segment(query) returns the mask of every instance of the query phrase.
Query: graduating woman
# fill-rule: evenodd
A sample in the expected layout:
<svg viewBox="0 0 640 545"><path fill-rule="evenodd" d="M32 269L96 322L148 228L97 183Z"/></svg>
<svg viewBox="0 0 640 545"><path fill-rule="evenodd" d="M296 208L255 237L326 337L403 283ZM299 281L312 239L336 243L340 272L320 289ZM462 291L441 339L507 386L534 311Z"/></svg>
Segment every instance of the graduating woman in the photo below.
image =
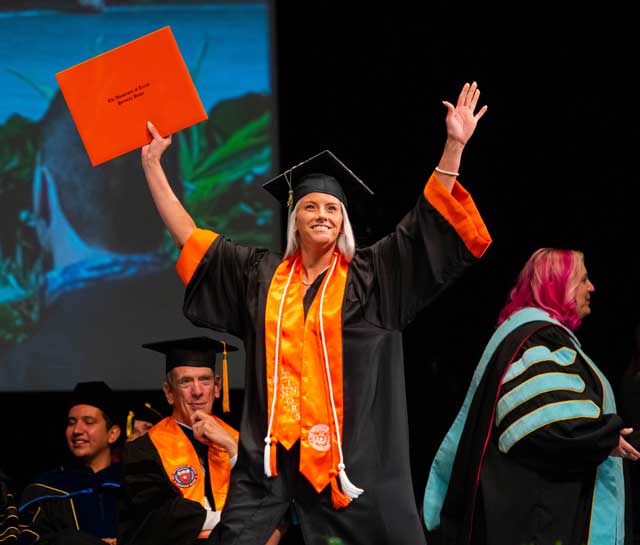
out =
<svg viewBox="0 0 640 545"><path fill-rule="evenodd" d="M457 180L462 153L486 107L475 112L480 93L475 83L464 85L455 106L445 100L447 139L438 165L429 178L413 209L402 219L394 232L368 247L356 249L347 204L372 192L333 154L326 150L269 181L264 187L290 208L286 252L282 255L237 244L216 232L199 229L171 190L160 163L161 154L171 142L149 124L153 141L142 149L142 163L154 201L181 252L176 268L186 287L184 313L194 324L233 334L244 341L247 357L239 452L222 518L210 536L215 543L265 544L276 528L293 525L307 545L325 545L331 537L350 545L365 544L424 545L424 531L417 510L411 479L401 332L423 309L483 254L492 241L471 197Z"/></svg>

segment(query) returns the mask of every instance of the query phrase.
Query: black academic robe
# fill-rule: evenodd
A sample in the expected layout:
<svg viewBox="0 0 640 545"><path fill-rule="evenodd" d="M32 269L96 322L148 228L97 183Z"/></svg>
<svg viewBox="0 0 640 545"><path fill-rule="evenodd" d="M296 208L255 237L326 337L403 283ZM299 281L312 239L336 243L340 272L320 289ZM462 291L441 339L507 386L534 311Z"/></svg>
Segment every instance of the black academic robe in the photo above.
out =
<svg viewBox="0 0 640 545"><path fill-rule="evenodd" d="M619 394L620 402L620 413L624 420L626 427L633 427L634 433L640 431L640 371L633 375L624 377L621 385ZM631 520L633 521L634 545L640 545L640 463L626 460L625 463L629 479L629 492L631 499ZM638 442L635 447L638 448Z"/></svg>
<svg viewBox="0 0 640 545"><path fill-rule="evenodd" d="M483 373L475 375L467 397L470 402L465 420L461 418L465 410L464 405L434 460L425 495L425 516L430 544L465 545L612 545L629 543L628 520L624 521L625 495L621 459L608 457L617 444L623 420L615 413L611 389L605 377L582 350L575 336L559 324L535 319L518 326L498 344ZM439 514L433 500L442 490L444 479L434 478L447 474L442 468L455 456ZM447 444L458 425L462 432L452 452Z"/></svg>
<svg viewBox="0 0 640 545"><path fill-rule="evenodd" d="M74 464L67 465L60 469L46 473L24 488L19 506L20 520L26 524L39 536L38 543L61 545L105 545L101 538L115 538L117 534L117 503L121 485L121 464L115 463L96 473L89 468Z"/></svg>
<svg viewBox="0 0 640 545"><path fill-rule="evenodd" d="M28 545L37 542L38 535L25 524L20 522L18 514L18 507L16 498L10 485L9 478L0 470L0 543L3 545Z"/></svg>
<svg viewBox="0 0 640 545"><path fill-rule="evenodd" d="M184 313L194 324L233 334L243 340L246 352L246 374L238 459L231 477L230 491L220 521L211 535L221 543L252 544L264 543L290 506L294 505L306 545L325 545L332 536L349 545L424 545L424 531L417 511L410 467L403 353L401 331L475 260L454 228L423 194L393 233L369 247L358 249L349 267L342 307L342 320L344 413L342 444L349 480L365 491L345 508L336 511L331 502L329 485L319 495L297 469L294 457L287 457L279 444L277 477L265 477L263 460L267 420L267 397L265 347L265 306L272 275L283 257L265 250L244 247L220 236L209 247L186 287ZM491 241L484 228L484 247Z"/></svg>
<svg viewBox="0 0 640 545"><path fill-rule="evenodd" d="M195 543L205 521L206 512L200 503L184 498L170 480L163 468L162 459L147 433L134 441L127 444L123 452L124 476L124 488L119 509L119 525L118 544L133 545L144 544L148 545L177 544L185 545Z"/></svg>
<svg viewBox="0 0 640 545"><path fill-rule="evenodd" d="M120 498L119 509L118 545L187 545L201 541L198 537L203 527L206 517L206 510L199 502L184 497L170 479L164 468L160 454L148 433L125 445L122 458L123 466L123 492ZM190 429L183 429L177 433L184 433L199 454L201 460L207 458L207 447L195 439ZM215 509L215 502L210 493L210 489L204 489L209 491L209 503ZM209 471L219 470L210 466Z"/></svg>

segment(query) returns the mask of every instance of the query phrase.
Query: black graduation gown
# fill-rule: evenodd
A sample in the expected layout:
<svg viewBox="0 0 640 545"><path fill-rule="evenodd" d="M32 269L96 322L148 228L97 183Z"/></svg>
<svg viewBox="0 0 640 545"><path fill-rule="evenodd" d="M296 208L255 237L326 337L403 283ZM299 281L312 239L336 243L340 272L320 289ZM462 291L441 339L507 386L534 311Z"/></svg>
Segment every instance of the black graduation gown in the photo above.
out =
<svg viewBox="0 0 640 545"><path fill-rule="evenodd" d="M426 534L430 544L465 545L551 545L616 544L616 528L603 539L594 537L602 517L616 517L615 501L596 504L594 492L599 469L618 443L619 431L623 426L620 416L605 411L605 396L611 393L602 376L576 347L574 337L563 327L544 321L532 321L518 327L499 344L477 385L458 445L450 479L440 514L440 525ZM522 365L523 353L536 354L536 364ZM562 407L570 407L564 417L543 413ZM431 484L427 483L425 499L427 503ZM532 352L546 346L549 352ZM573 352L575 360L567 365ZM511 372L503 378L507 367ZM628 527L625 543L629 543Z"/></svg>
<svg viewBox="0 0 640 545"><path fill-rule="evenodd" d="M149 435L145 435L125 445L122 459L124 467L123 492L120 499L119 510L118 545L188 545L197 542L197 538L205 522L207 511L197 502L183 497L171 482L164 469L161 458Z"/></svg>
<svg viewBox="0 0 640 545"><path fill-rule="evenodd" d="M26 486L22 494L19 510L21 521L29 525L32 531L39 535L38 543L62 545L105 545L101 538L114 538L117 534L117 501L120 493L122 468L120 463L115 463L96 473L81 465L72 464L45 474L34 482Z"/></svg>
<svg viewBox="0 0 640 545"><path fill-rule="evenodd" d="M635 374L630 376L625 376L620 387L620 413L623 418L625 423L625 427L632 427L634 430L634 437L640 430L640 371ZM625 460L625 465L628 472L629 493L631 501L630 517L632 521L634 538L633 545L640 545L640 463ZM635 444L637 450L640 446L640 442L637 438Z"/></svg>
<svg viewBox="0 0 640 545"><path fill-rule="evenodd" d="M282 257L266 250L240 246L220 236L210 246L187 285L184 308L185 315L196 325L232 334L243 340L247 357L238 460L232 472L230 490L221 520L211 535L222 543L247 544L264 543L290 506L294 504L306 545L326 545L328 537L340 538L347 545L367 544L421 545L425 543L424 531L417 511L410 468L403 353L401 332L428 303L455 280L475 259L453 228L425 197L421 195L416 205L402 220L393 233L369 247L358 249L349 267L342 308L344 418L342 436L344 457L349 479L365 492L344 509L336 511L331 504L329 485L319 495L297 470L295 457L286 457L282 448L278 451L279 476L270 479L264 475L263 457L267 424L267 397L264 329L266 300L272 276Z"/></svg>
<svg viewBox="0 0 640 545"><path fill-rule="evenodd" d="M37 534L30 529L26 524L20 523L18 513L18 508L15 496L11 487L11 483L9 478L0 468L0 542L3 545L25 545L37 542Z"/></svg>

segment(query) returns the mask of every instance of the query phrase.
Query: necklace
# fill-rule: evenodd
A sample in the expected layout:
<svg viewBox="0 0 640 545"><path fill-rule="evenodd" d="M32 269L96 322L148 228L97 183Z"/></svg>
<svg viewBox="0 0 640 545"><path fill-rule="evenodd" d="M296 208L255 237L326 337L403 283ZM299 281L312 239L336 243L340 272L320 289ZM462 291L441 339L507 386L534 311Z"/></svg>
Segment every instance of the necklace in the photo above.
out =
<svg viewBox="0 0 640 545"><path fill-rule="evenodd" d="M322 275L329 267L329 265L326 267L316 275L316 278L312 281L309 282L305 281L301 273L301 283L306 287L308 287L312 285L318 277Z"/></svg>

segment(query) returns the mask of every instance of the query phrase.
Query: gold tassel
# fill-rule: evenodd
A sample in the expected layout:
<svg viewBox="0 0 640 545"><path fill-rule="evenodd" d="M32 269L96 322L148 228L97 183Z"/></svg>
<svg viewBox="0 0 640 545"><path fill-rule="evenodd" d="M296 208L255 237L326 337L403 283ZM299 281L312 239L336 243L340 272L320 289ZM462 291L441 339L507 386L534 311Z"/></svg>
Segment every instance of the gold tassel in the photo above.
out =
<svg viewBox="0 0 640 545"><path fill-rule="evenodd" d="M146 402L143 405L155 414L161 419L165 418L164 417L161 413L152 406L151 405L150 403Z"/></svg>
<svg viewBox="0 0 640 545"><path fill-rule="evenodd" d="M222 364L223 386L223 400L222 398L224 412L230 412L229 395L228 365L227 358L227 349L226 342L222 341L223 345L223 359Z"/></svg>
<svg viewBox="0 0 640 545"><path fill-rule="evenodd" d="M285 180L286 181L289 188L287 202L287 207L290 213L293 202L293 191L291 183L292 168L291 170L287 171L284 172L284 176Z"/></svg>
<svg viewBox="0 0 640 545"><path fill-rule="evenodd" d="M130 410L128 413L127 417L126 426L126 438L130 437L133 432L133 428L134 412Z"/></svg>

